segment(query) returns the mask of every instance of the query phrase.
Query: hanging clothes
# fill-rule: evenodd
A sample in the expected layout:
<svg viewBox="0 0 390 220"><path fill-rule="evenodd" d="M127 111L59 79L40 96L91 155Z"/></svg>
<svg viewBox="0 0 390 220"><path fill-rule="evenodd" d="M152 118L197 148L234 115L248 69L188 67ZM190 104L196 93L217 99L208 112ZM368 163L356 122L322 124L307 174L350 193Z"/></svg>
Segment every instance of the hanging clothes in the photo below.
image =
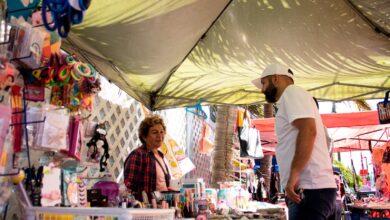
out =
<svg viewBox="0 0 390 220"><path fill-rule="evenodd" d="M214 148L214 133L210 126L207 122L203 121L202 137L201 137L199 145L199 153L204 154L208 154L212 152Z"/></svg>
<svg viewBox="0 0 390 220"><path fill-rule="evenodd" d="M248 112L244 110L238 110L237 124L239 143L240 141L240 157L245 157L260 158L264 157L261 144L260 133L257 129L251 126L251 124L250 117Z"/></svg>

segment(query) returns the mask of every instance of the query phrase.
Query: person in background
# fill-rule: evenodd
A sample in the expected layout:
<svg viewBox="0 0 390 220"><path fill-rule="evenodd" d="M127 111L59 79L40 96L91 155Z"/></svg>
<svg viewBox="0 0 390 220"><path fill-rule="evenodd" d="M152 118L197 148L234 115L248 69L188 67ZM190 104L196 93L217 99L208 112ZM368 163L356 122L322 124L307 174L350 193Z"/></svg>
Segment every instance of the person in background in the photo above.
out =
<svg viewBox="0 0 390 220"><path fill-rule="evenodd" d="M124 163L124 182L127 188L138 201L143 201L142 192L144 191L148 196L150 200L151 197L151 193L155 191L168 191L169 187L170 177L169 169L165 162L163 153L158 150L162 146L166 132L166 127L162 119L157 115L153 115L144 119L141 123L139 129L139 137L142 143L142 145L130 153Z"/></svg>
<svg viewBox="0 0 390 220"><path fill-rule="evenodd" d="M288 206L290 220L300 219L314 219L318 220L327 219L333 214L335 205L336 193L336 186L333 174L331 160L329 156L323 124L317 108L312 96L308 92L294 84L294 79L293 72L288 68L280 64L273 64L266 67L260 77L251 82L264 93L267 102L271 103L275 103L278 110L275 117L275 129L278 141L276 148L276 155L280 170L281 182L286 194L286 202Z"/></svg>
<svg viewBox="0 0 390 220"><path fill-rule="evenodd" d="M340 220L341 220L342 213L343 209L343 198L345 194L345 190L343 184L342 178L341 176L341 172L339 168L333 167L333 171L336 184L337 187L336 200L335 210L332 216L331 215L331 219Z"/></svg>

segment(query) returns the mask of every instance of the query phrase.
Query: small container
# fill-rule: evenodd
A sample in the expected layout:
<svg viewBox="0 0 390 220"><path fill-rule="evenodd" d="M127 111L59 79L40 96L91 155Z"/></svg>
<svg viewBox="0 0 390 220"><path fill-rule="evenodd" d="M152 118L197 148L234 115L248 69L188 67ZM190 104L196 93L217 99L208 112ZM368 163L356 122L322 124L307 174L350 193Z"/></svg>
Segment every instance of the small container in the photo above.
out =
<svg viewBox="0 0 390 220"><path fill-rule="evenodd" d="M152 207L153 209L157 209L157 204L156 199L152 198L154 199L151 199Z"/></svg>

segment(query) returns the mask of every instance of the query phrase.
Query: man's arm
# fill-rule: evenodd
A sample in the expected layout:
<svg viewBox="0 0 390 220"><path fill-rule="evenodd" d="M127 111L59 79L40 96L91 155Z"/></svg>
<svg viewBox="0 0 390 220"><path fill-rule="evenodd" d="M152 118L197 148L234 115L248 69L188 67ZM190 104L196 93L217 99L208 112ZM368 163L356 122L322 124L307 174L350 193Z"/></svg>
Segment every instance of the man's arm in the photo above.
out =
<svg viewBox="0 0 390 220"><path fill-rule="evenodd" d="M313 148L316 135L316 129L315 120L312 118L304 118L295 120L292 124L299 130L296 143L296 148L295 152L291 166L291 173L300 173L306 165L310 159Z"/></svg>
<svg viewBox="0 0 390 220"><path fill-rule="evenodd" d="M300 202L300 198L298 194L294 193L299 180L299 175L306 165L310 159L314 145L316 134L316 127L314 118L300 118L302 119L297 119L292 122L293 126L294 126L299 130L296 142L296 148L294 156L292 162L291 166L290 175L286 188L286 192L288 197L295 202L298 203Z"/></svg>

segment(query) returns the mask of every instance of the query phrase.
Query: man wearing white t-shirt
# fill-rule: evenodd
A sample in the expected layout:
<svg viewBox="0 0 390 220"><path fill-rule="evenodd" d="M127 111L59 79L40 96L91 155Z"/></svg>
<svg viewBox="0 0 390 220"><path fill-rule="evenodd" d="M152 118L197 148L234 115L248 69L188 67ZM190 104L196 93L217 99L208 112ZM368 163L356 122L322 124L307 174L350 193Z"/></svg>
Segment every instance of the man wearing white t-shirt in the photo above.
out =
<svg viewBox="0 0 390 220"><path fill-rule="evenodd" d="M294 85L294 81L293 72L285 66L278 64L273 64L266 67L260 78L254 80L251 82L265 94L266 101L270 103L275 103L278 110L275 117L275 128L278 141L276 152L277 161L280 167L281 181L286 193L286 200L289 210L289 220L302 219L328 219L334 211L336 194L336 186L333 174L331 160L329 156L328 151L324 126L313 98L308 92L299 87Z"/></svg>

